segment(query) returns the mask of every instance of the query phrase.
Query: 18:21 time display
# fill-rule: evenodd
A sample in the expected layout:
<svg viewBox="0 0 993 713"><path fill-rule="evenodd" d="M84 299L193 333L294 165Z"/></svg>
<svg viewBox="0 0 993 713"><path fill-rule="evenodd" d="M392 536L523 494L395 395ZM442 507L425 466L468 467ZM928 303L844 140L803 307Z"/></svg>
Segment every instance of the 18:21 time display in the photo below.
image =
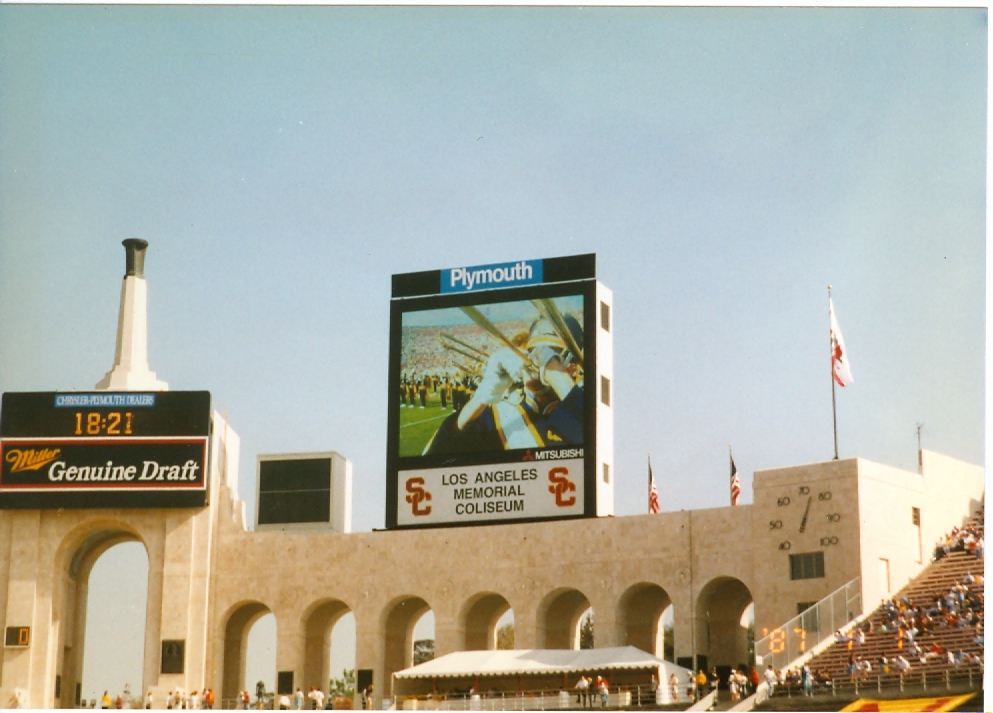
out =
<svg viewBox="0 0 993 713"><path fill-rule="evenodd" d="M74 435L109 435L113 436L126 435L132 435L132 428L133 414L129 412L112 412L105 414L94 412L85 413L81 412L75 412L75 428Z"/></svg>

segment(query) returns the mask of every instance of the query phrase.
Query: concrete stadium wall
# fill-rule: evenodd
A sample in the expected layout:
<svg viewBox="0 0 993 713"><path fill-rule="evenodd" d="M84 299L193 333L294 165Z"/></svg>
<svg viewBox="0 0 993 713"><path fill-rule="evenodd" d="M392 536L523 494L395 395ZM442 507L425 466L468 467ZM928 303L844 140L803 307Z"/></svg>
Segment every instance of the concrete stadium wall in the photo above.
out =
<svg viewBox="0 0 993 713"><path fill-rule="evenodd" d="M756 636L796 615L798 603L815 601L861 574L868 607L884 596L871 579L882 556L891 562L891 589L923 567L902 520L910 521L910 505L922 508L925 563L936 536L966 518L983 497L983 469L925 451L923 476L854 458L755 473L753 505L647 515L481 527L358 533L246 531L243 506L233 490L238 438L227 429L214 427L210 506L192 510L0 511L0 626L32 626L31 647L2 650L0 703L10 704L17 688L27 692L32 706L70 706L81 660L87 570L105 548L126 538L143 542L150 559L143 690L151 688L160 707L168 690L213 688L220 698L244 688L245 638L253 621L271 611L277 622L277 670L294 672L294 687L327 686L330 628L347 611L356 619L356 668L373 670L377 696L389 693L390 673L409 664L413 623L428 608L435 614L435 654L492 646L492 628L507 607L514 609L516 648L575 647L578 619L589 605L594 609L596 647L635 645L662 656L659 618L668 605L673 607L676 657L707 654L710 663L734 665L747 658L747 643L740 619L745 607L754 603ZM159 674L162 639L186 640L186 666L183 674ZM791 580L789 555L824 552L825 577ZM62 676L62 698L54 697L56 675Z"/></svg>

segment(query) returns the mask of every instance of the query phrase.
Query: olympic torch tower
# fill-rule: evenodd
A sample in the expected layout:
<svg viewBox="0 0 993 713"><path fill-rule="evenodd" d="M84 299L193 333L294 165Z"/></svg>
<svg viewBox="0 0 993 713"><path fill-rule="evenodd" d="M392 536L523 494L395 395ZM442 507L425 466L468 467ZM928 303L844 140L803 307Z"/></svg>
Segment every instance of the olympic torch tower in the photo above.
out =
<svg viewBox="0 0 993 713"><path fill-rule="evenodd" d="M145 390L163 391L168 390L168 384L157 379L155 373L149 370L147 359L147 286L143 269L148 241L132 238L122 241L126 251L126 272L122 286L114 366L96 385L95 389L124 391Z"/></svg>

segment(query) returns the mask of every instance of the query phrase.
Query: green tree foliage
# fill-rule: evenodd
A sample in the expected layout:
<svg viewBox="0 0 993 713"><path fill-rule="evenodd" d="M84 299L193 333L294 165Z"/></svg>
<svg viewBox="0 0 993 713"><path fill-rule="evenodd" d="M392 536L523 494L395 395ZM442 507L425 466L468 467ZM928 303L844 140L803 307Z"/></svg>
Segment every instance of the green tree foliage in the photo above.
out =
<svg viewBox="0 0 993 713"><path fill-rule="evenodd" d="M496 635L497 640L496 648L502 650L510 650L514 649L515 641L515 632L513 623L508 623L498 628Z"/></svg>
<svg viewBox="0 0 993 713"><path fill-rule="evenodd" d="M580 626L580 649L590 649L594 648L594 620L592 610L590 610L583 619Z"/></svg>
<svg viewBox="0 0 993 713"><path fill-rule="evenodd" d="M330 679L329 686L329 695L332 699L336 696L340 696L353 698L355 694L355 669L343 670L342 677Z"/></svg>
<svg viewBox="0 0 993 713"><path fill-rule="evenodd" d="M416 665L434 659L434 639L428 640L419 640L414 642L413 649L413 664Z"/></svg>

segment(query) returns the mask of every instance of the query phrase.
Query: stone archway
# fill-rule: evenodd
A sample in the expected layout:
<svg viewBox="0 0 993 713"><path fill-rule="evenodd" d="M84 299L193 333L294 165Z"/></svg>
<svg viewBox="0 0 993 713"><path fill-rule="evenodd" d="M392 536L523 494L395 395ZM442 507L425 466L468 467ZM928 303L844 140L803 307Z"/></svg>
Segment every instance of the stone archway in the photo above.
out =
<svg viewBox="0 0 993 713"><path fill-rule="evenodd" d="M669 594L658 584L642 582L629 587L621 597L618 603L617 620L622 630L622 641L627 645L634 646L659 658L665 658L665 631L663 623L663 617L666 611L672 604Z"/></svg>
<svg viewBox="0 0 993 713"><path fill-rule="evenodd" d="M553 591L544 598L538 608L537 615L537 634L538 648L553 649L580 649L580 622L583 616L591 606L589 599L580 590L569 588L561 588Z"/></svg>
<svg viewBox="0 0 993 713"><path fill-rule="evenodd" d="M338 599L326 599L313 604L305 613L303 617L305 636L304 671L303 690L308 690L311 685L326 692L331 674L330 665L331 659L330 655L332 631L339 620L351 611L348 605Z"/></svg>
<svg viewBox="0 0 993 713"><path fill-rule="evenodd" d="M114 546L127 542L140 542L148 557L147 545L136 529L124 522L111 519L97 519L76 527L64 537L56 552L52 616L52 624L58 643L58 661L55 671L55 680L50 685L58 691L53 704L63 708L76 708L78 703L77 698L81 693L90 573L101 556ZM143 667L142 691L150 684L148 666L145 660ZM147 639L149 632L145 631L146 644L142 653L147 653ZM149 578L153 572L149 563ZM148 616L146 594L146 621Z"/></svg>
<svg viewBox="0 0 993 713"><path fill-rule="evenodd" d="M749 664L748 629L741 624L743 614L753 600L750 590L744 583L733 577L717 577L704 586L697 597L696 612L696 653L706 655L709 666L716 666L723 674L723 667L736 667Z"/></svg>
<svg viewBox="0 0 993 713"><path fill-rule="evenodd" d="M392 677L395 672L411 666L413 662L414 630L421 617L431 610L430 605L422 598L415 596L403 596L395 599L385 608L383 627L385 635L384 648L384 679L383 686L385 695L391 695Z"/></svg>
<svg viewBox="0 0 993 713"><path fill-rule="evenodd" d="M221 702L233 701L241 690L247 690L245 680L248 633L257 620L270 613L270 608L258 601L243 601L230 608L225 618L222 665L223 672L221 692Z"/></svg>
<svg viewBox="0 0 993 713"><path fill-rule="evenodd" d="M490 592L484 592L471 597L463 607L460 617L460 621L463 627L465 637L463 650L491 650L497 648L497 624L506 612L511 609L509 602L502 595Z"/></svg>

